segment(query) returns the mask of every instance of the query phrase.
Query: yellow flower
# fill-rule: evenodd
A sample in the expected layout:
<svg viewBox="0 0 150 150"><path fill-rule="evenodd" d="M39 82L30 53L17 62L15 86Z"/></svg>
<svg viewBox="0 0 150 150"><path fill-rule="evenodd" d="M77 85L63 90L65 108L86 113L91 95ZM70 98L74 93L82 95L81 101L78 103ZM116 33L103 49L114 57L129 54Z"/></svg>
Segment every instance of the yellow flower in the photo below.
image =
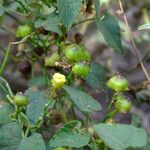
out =
<svg viewBox="0 0 150 150"><path fill-rule="evenodd" d="M53 88L58 89L59 89L65 84L66 80L66 79L64 75L59 73L55 73L53 76L53 79L51 80L51 84Z"/></svg>

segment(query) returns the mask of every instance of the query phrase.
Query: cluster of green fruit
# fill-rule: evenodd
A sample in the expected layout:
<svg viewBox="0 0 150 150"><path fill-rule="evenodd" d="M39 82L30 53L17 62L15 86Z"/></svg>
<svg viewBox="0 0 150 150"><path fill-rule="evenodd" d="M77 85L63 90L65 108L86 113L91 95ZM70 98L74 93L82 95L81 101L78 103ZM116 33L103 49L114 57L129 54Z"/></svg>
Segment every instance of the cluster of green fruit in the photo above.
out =
<svg viewBox="0 0 150 150"><path fill-rule="evenodd" d="M72 73L81 77L85 77L89 72L90 68L89 64L90 58L91 60L90 54L85 48L76 44L70 44L68 45L63 47L63 51L64 55L67 60L72 66ZM126 97L122 95L122 92L128 90L128 84L129 86L127 79L119 75L115 75L117 76L113 76L107 83L108 87L115 91L117 96L115 97L116 101L115 102L115 106L118 111L123 113L128 111L131 109L132 105L132 104ZM23 38L31 34L32 32L32 28L28 25L22 25L17 29L16 36L20 38ZM61 60L61 56L57 53L56 52L51 55L52 56L45 57L44 64L47 68L48 66L50 67L55 66L55 63L60 60ZM18 99L22 101L20 102L26 104L24 96L18 95L14 98L16 104L20 106Z"/></svg>
<svg viewBox="0 0 150 150"><path fill-rule="evenodd" d="M66 46L64 50L65 58L66 56L67 60L73 64L72 68L72 72L76 75L83 77L84 77L89 73L90 67L88 63L90 60L91 59L90 54L91 53L87 52L89 51L75 44L71 44L71 45Z"/></svg>
<svg viewBox="0 0 150 150"><path fill-rule="evenodd" d="M114 91L115 91L116 95L115 100L115 107L118 112L125 113L129 111L130 111L131 107L132 109L132 104L128 99L126 96L122 95L122 92L124 92L128 90L128 88L129 84L127 79L119 75L116 75L109 79L108 83L107 81L107 86Z"/></svg>
<svg viewBox="0 0 150 150"><path fill-rule="evenodd" d="M76 44L70 44L66 46L62 47L65 57L70 64L71 62L72 68L72 73L81 77L85 77L88 73L90 69L89 63L90 59L91 59L90 54L85 48ZM44 64L47 67L54 67L56 62L57 62L61 60L61 56L56 52L55 51L52 55L45 57ZM23 25L19 26L16 32L16 36L19 38L23 38L31 34L32 33L32 29L29 25L25 24L27 25Z"/></svg>
<svg viewBox="0 0 150 150"><path fill-rule="evenodd" d="M67 61L73 65L72 68L72 73L79 76L84 77L87 75L90 69L90 67L88 63L90 60L90 53L88 51L81 47L76 44L72 44L68 45L64 47L63 46L63 50L66 60L67 58ZM57 53L53 53L50 57L46 57L45 60L45 66L50 66L48 67L55 66L55 63L61 59L60 55Z"/></svg>

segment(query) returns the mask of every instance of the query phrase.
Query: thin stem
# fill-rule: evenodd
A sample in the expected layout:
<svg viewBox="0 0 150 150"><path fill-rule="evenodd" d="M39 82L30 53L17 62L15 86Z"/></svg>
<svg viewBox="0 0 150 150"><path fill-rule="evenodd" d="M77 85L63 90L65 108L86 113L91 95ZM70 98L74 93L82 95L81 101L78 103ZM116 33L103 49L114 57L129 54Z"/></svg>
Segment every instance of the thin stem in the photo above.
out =
<svg viewBox="0 0 150 150"><path fill-rule="evenodd" d="M28 38L34 34L36 33L34 31L33 33L25 37L21 40L16 42L13 42L9 43L9 45L6 51L5 57L2 64L0 68L0 74L1 76L5 67L10 53L10 49L11 45L16 45L17 44L24 43Z"/></svg>
<svg viewBox="0 0 150 150"><path fill-rule="evenodd" d="M138 48L137 49L136 45L134 41L133 34L131 30L126 16L123 8L121 0L119 0L119 3L121 11L123 14L123 18L124 16L125 23L129 31L131 42L133 46L135 53L138 59L142 69L149 82L150 82L150 77L148 71L146 69L140 56Z"/></svg>
<svg viewBox="0 0 150 150"><path fill-rule="evenodd" d="M10 96L13 97L13 93L8 83L5 79L0 76L0 81L4 82L4 83L6 86L8 90Z"/></svg>
<svg viewBox="0 0 150 150"><path fill-rule="evenodd" d="M91 139L93 143L93 150L98 150L99 149L96 143L94 138L93 137L92 135L91 138Z"/></svg>
<svg viewBox="0 0 150 150"><path fill-rule="evenodd" d="M104 119L103 122L105 122L109 119L113 118L117 113L117 110L114 110L108 114Z"/></svg>
<svg viewBox="0 0 150 150"><path fill-rule="evenodd" d="M30 129L29 124L25 132L24 137L28 137L29 131L30 133Z"/></svg>
<svg viewBox="0 0 150 150"><path fill-rule="evenodd" d="M116 99L116 97L118 94L118 92L114 93L114 94L110 103L108 107L108 109L109 111L112 107Z"/></svg>
<svg viewBox="0 0 150 150"><path fill-rule="evenodd" d="M5 96L7 97L8 101L12 104L14 104L14 102L10 96L10 95Z"/></svg>
<svg viewBox="0 0 150 150"><path fill-rule="evenodd" d="M72 27L73 27L80 24L91 21L95 20L95 16L94 18L91 18L84 20L81 21L73 24Z"/></svg>
<svg viewBox="0 0 150 150"><path fill-rule="evenodd" d="M91 117L89 112L88 111L86 116L87 118L87 124L85 125L89 126L92 121Z"/></svg>
<svg viewBox="0 0 150 150"><path fill-rule="evenodd" d="M50 98L49 102L45 105L45 111L44 116L45 116L49 113L48 108L49 110L49 106L52 102L53 104L53 99Z"/></svg>
<svg viewBox="0 0 150 150"><path fill-rule="evenodd" d="M51 99L53 99L54 95L55 95L56 89L52 88L51 87L50 98Z"/></svg>
<svg viewBox="0 0 150 150"><path fill-rule="evenodd" d="M7 89L0 83L0 88L6 93L8 93Z"/></svg>
<svg viewBox="0 0 150 150"><path fill-rule="evenodd" d="M16 104L15 107L15 113L14 118L17 119L18 117L18 115L20 111L18 106Z"/></svg>
<svg viewBox="0 0 150 150"><path fill-rule="evenodd" d="M2 64L0 68L0 74L1 76L6 65L10 52L10 43L6 51L5 57Z"/></svg>
<svg viewBox="0 0 150 150"><path fill-rule="evenodd" d="M92 119L89 112L83 112L83 113L86 118L85 124L87 127L91 124L89 123L92 123Z"/></svg>
<svg viewBox="0 0 150 150"><path fill-rule="evenodd" d="M76 118L77 120L76 114L74 108L74 106L72 104L71 109L75 120Z"/></svg>
<svg viewBox="0 0 150 150"><path fill-rule="evenodd" d="M4 48L0 45L0 49L5 55L6 53L6 52ZM12 60L16 61L15 57L10 53L10 56Z"/></svg>
<svg viewBox="0 0 150 150"><path fill-rule="evenodd" d="M35 32L31 33L30 35L28 35L19 41L15 42L11 42L10 45L15 45L26 42L26 40L30 37L36 33Z"/></svg>

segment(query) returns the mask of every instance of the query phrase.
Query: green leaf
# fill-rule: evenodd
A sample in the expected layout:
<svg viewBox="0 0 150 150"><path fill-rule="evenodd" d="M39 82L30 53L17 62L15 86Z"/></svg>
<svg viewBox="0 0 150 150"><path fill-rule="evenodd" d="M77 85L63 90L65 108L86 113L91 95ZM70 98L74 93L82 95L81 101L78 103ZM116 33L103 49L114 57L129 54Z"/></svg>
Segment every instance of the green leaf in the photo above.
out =
<svg viewBox="0 0 150 150"><path fill-rule="evenodd" d="M32 134L30 137L24 138L23 138L17 147L17 149L15 150L46 150L45 144L43 139L41 135L37 133Z"/></svg>
<svg viewBox="0 0 150 150"><path fill-rule="evenodd" d="M101 123L101 124L94 125L94 127L99 136L100 136L109 147L115 150L125 150L126 148L133 147L137 148L138 147L143 147L147 142L147 138L145 130L141 128L137 128L131 125L125 125L119 124L113 125L109 125Z"/></svg>
<svg viewBox="0 0 150 150"><path fill-rule="evenodd" d="M36 29L37 28L42 27L47 30L50 31L57 32L55 33L61 34L61 31L59 26L60 24L60 18L58 14L54 13L51 14L46 17L46 19L40 19L36 20L34 25Z"/></svg>
<svg viewBox="0 0 150 150"><path fill-rule="evenodd" d="M14 109L10 104L6 103L5 103L1 106L0 107L0 125L1 125L12 122L11 115L10 117L11 113L15 110Z"/></svg>
<svg viewBox="0 0 150 150"><path fill-rule="evenodd" d="M93 98L89 95L84 92L81 91L68 86L64 86L64 88L69 95L70 97L79 109L82 111L88 112L97 111L101 110L101 106L100 103Z"/></svg>
<svg viewBox="0 0 150 150"><path fill-rule="evenodd" d="M5 84L4 83L0 83L0 100L4 101L8 101L6 97L6 96L8 93L8 91Z"/></svg>
<svg viewBox="0 0 150 150"><path fill-rule="evenodd" d="M79 121L71 121L55 133L55 134L49 141L49 146L52 147L66 146L71 147L79 148L84 146L88 144L90 139L90 138L87 134L83 134L78 132L81 125L81 122Z"/></svg>
<svg viewBox="0 0 150 150"><path fill-rule="evenodd" d="M63 24L66 28L70 28L73 23L73 22L75 18L78 14L79 13L82 2L82 0L58 0L58 4L59 14L60 14L61 20Z"/></svg>
<svg viewBox="0 0 150 150"><path fill-rule="evenodd" d="M91 65L89 74L87 75L85 79L88 84L93 88L98 89L96 90L100 90L104 88L105 88L105 81L106 81L105 77L105 73L104 69L100 64L96 63L92 63Z"/></svg>
<svg viewBox="0 0 150 150"><path fill-rule="evenodd" d="M142 25L138 27L138 30L143 30L150 29L150 23L148 23L143 25Z"/></svg>
<svg viewBox="0 0 150 150"><path fill-rule="evenodd" d="M12 3L6 6L5 9L6 12L15 12L13 13L17 12L18 9L20 14L22 11L21 12L22 6L20 6L20 4L16 2L12 2Z"/></svg>
<svg viewBox="0 0 150 150"><path fill-rule="evenodd" d="M150 141L148 141L147 145L141 148L134 149L137 150L150 150Z"/></svg>
<svg viewBox="0 0 150 150"><path fill-rule="evenodd" d="M9 123L4 125L0 127L0 148L6 148L4 147L12 149L10 148L14 146L15 146L19 143L22 138L21 134L22 132L22 126L19 124L15 122L11 122L13 123Z"/></svg>
<svg viewBox="0 0 150 150"><path fill-rule="evenodd" d="M35 125L40 121L44 114L45 106L47 103L48 105L49 100L44 94L38 91L28 90L26 93L27 96L28 94L29 98L29 102L30 100L28 107L27 105L26 113L29 118L30 123L31 125Z"/></svg>
<svg viewBox="0 0 150 150"><path fill-rule="evenodd" d="M136 127L140 127L141 125L141 120L139 116L134 114L132 114L132 120L131 125Z"/></svg>
<svg viewBox="0 0 150 150"><path fill-rule="evenodd" d="M123 53L123 49L121 41L121 30L118 22L116 18L112 16L108 13L104 13L106 14L101 18L96 19L96 23L98 28L101 32L105 39L105 40L108 44L108 45L118 52L121 53Z"/></svg>
<svg viewBox="0 0 150 150"><path fill-rule="evenodd" d="M3 15L5 11L4 7L2 6L0 6L0 16L4 16Z"/></svg>
<svg viewBox="0 0 150 150"><path fill-rule="evenodd" d="M40 75L38 76L36 76L30 79L29 82L29 86L34 86L41 87L45 85L46 85L46 81L44 76Z"/></svg>
<svg viewBox="0 0 150 150"><path fill-rule="evenodd" d="M100 4L100 0L94 0L94 6L96 13L97 16L99 13Z"/></svg>

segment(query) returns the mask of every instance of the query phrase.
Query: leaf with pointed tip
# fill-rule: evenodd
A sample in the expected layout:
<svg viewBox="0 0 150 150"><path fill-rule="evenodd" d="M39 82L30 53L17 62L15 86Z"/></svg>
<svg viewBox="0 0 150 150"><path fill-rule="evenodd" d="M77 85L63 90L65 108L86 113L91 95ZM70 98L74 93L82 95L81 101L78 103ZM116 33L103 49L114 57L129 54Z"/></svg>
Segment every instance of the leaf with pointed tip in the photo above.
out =
<svg viewBox="0 0 150 150"><path fill-rule="evenodd" d="M42 27L47 30L50 31L55 32L61 35L61 31L59 26L60 24L60 18L58 14L53 13L49 15L48 15L46 19L40 19L36 20L34 25L36 29L37 28Z"/></svg>
<svg viewBox="0 0 150 150"><path fill-rule="evenodd" d="M99 64L97 63L92 63L90 69L89 73L88 74L85 79L88 84L93 88L98 89L96 90L101 90L105 88L105 82L106 84L105 80L106 81L104 68Z"/></svg>
<svg viewBox="0 0 150 150"><path fill-rule="evenodd" d="M82 111L88 112L97 111L101 110L101 106L99 102L94 99L94 98L82 91L76 89L72 87L66 86L64 86L64 88L69 95L70 97L78 108Z"/></svg>
<svg viewBox="0 0 150 150"><path fill-rule="evenodd" d="M119 24L117 20L114 16L111 15L107 12L102 18L98 18L96 19L96 23L98 28L101 32L104 37L106 42L107 42L110 47L111 47L116 51L120 53L123 53L124 52L121 41L121 30Z"/></svg>
<svg viewBox="0 0 150 150"><path fill-rule="evenodd" d="M73 22L75 18L78 14L80 10L82 2L82 0L58 0L58 8L61 19L62 22L64 26L68 29L70 28L73 23Z"/></svg>
<svg viewBox="0 0 150 150"><path fill-rule="evenodd" d="M100 0L94 0L94 6L96 13L97 17L99 13L100 4Z"/></svg>

